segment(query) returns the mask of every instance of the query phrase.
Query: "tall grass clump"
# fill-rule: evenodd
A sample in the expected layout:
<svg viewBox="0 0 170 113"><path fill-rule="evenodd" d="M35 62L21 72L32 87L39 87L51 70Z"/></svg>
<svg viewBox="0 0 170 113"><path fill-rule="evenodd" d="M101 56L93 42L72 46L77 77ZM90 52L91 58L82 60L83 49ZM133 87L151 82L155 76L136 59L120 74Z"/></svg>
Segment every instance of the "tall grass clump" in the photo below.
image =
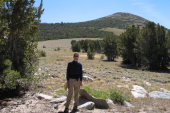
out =
<svg viewBox="0 0 170 113"><path fill-rule="evenodd" d="M114 101L116 103L123 104L124 101L130 101L130 96L127 94L126 94L122 91L118 89L110 89L110 99Z"/></svg>

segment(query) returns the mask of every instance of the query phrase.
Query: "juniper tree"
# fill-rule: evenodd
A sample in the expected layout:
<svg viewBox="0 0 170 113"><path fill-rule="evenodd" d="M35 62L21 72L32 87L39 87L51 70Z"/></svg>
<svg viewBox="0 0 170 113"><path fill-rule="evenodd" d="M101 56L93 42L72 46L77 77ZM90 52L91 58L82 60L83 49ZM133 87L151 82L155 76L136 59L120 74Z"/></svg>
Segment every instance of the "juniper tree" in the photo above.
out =
<svg viewBox="0 0 170 113"><path fill-rule="evenodd" d="M136 65L137 59L136 53L135 49L136 51L136 46L137 46L136 44L137 38L139 35L139 29L140 31L139 27L135 27L134 24L132 27L128 28L125 32L120 35L120 54L121 54L123 58L123 62L125 63L129 63L135 65Z"/></svg>
<svg viewBox="0 0 170 113"><path fill-rule="evenodd" d="M166 66L168 59L168 55L167 40L165 30L166 29L162 26L154 24L156 23L150 22L141 30L141 35L138 43L140 48L141 54L141 59L142 65L147 66L151 69L155 69L166 68Z"/></svg>
<svg viewBox="0 0 170 113"><path fill-rule="evenodd" d="M103 40L103 46L104 54L106 55L107 59L107 60L111 61L115 61L113 60L118 56L117 45L117 38L116 40L117 37L116 36L112 34L109 34L105 36Z"/></svg>
<svg viewBox="0 0 170 113"><path fill-rule="evenodd" d="M21 86L25 87L29 85L31 82L33 78L34 70L35 72L37 62L36 51L37 46L36 39L38 27L40 20L41 14L43 13L42 6L42 0L39 7L38 8L34 7L34 0L4 0L2 4L1 3L0 11L1 15L0 16L0 22L1 29L3 29L0 34L0 46L3 46L3 49L0 50L0 58L1 56L0 63L0 89L4 89L8 88L11 89L16 89Z"/></svg>

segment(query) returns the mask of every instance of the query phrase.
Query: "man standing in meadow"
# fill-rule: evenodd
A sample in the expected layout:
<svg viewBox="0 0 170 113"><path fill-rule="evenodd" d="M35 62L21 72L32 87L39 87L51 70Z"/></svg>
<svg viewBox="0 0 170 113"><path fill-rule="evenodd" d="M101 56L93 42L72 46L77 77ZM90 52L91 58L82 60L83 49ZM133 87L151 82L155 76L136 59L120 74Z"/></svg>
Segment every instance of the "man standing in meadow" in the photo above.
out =
<svg viewBox="0 0 170 113"><path fill-rule="evenodd" d="M78 61L79 57L79 54L78 53L74 53L73 56L73 61L71 61L68 63L67 70L67 77L66 75L67 83L66 83L68 86L68 91L67 100L65 104L65 108L64 113L68 113L69 111L69 107L72 97L74 91L74 105L72 111L73 112L79 111L78 110L77 108L78 104L78 95L80 88L81 85L82 87L82 64Z"/></svg>

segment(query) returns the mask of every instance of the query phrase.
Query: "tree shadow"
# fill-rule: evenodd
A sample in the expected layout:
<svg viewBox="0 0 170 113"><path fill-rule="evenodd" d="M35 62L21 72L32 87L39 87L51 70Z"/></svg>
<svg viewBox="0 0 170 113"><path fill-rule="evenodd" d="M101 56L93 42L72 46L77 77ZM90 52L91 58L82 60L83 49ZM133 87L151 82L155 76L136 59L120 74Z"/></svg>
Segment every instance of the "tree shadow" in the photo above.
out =
<svg viewBox="0 0 170 113"><path fill-rule="evenodd" d="M119 62L115 60L109 60L111 61L107 60L100 60L103 62Z"/></svg>
<svg viewBox="0 0 170 113"><path fill-rule="evenodd" d="M152 69L150 69L147 67L137 66L129 64L124 64L122 63L118 66L120 67L128 69L138 70L145 71L153 72L160 73L168 73L169 75L170 71L170 67L168 68L156 70Z"/></svg>
<svg viewBox="0 0 170 113"><path fill-rule="evenodd" d="M14 98L22 98L25 94L25 92L21 92L19 93L12 90L7 90L3 91L5 90L0 90L0 110L8 106L8 104L11 100L12 102Z"/></svg>

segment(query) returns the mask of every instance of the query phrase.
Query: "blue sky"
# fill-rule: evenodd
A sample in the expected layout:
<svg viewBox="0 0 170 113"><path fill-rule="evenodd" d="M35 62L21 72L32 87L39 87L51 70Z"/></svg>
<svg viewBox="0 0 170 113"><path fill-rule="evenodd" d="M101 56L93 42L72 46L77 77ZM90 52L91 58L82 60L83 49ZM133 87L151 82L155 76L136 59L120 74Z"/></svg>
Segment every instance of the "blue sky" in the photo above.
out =
<svg viewBox="0 0 170 113"><path fill-rule="evenodd" d="M148 20L155 22L156 24L158 23L169 29L170 29L170 0L43 0L43 7L45 10L41 18L41 22L44 23L49 23L72 22L72 23L76 22L80 22L92 20L96 19L113 14L119 12L125 12L134 14L142 17ZM41 0L34 0L36 1L35 6L38 6Z"/></svg>

